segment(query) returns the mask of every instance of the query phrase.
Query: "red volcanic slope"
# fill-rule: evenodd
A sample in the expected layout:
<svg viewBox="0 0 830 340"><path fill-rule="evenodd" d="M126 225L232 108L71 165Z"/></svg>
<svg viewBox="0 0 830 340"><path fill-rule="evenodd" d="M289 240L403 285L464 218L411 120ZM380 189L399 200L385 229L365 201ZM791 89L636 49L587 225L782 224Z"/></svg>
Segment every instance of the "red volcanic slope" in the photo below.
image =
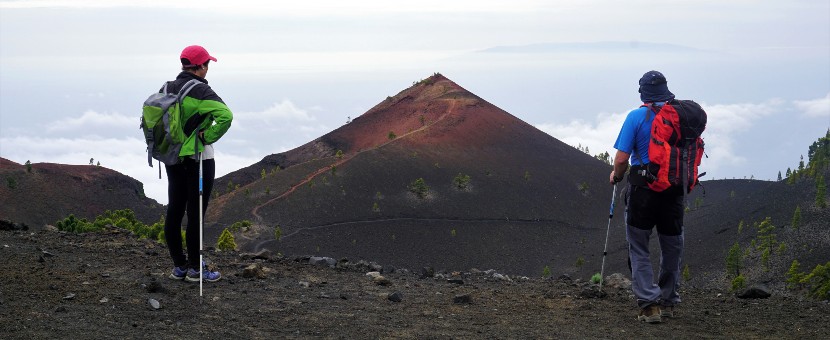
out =
<svg viewBox="0 0 830 340"><path fill-rule="evenodd" d="M163 207L154 200L144 196L142 184L136 180L108 168L90 165L70 165L50 163L35 163L31 165L33 171L29 172L25 166L0 157L0 177L4 178L0 191L0 219L26 224L37 229L46 224L51 224L73 213L76 217L91 219L107 210L132 209L140 220L146 223L157 221L163 212Z"/></svg>

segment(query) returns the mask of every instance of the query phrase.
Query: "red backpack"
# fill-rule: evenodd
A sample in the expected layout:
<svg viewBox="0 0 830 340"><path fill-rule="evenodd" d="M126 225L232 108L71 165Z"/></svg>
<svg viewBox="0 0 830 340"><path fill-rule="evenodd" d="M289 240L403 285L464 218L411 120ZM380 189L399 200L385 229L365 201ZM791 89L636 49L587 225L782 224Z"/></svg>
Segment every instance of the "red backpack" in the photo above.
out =
<svg viewBox="0 0 830 340"><path fill-rule="evenodd" d="M705 173L698 175L698 168L701 162L704 151L704 144L701 135L705 129L707 121L707 115L700 105L690 100L673 100L660 107L647 104L642 105L655 114L651 130L651 139L648 150L649 163L646 168L638 171L640 175L644 177L650 189L656 192L662 192L672 188L686 188L684 194L691 192L699 180Z"/></svg>

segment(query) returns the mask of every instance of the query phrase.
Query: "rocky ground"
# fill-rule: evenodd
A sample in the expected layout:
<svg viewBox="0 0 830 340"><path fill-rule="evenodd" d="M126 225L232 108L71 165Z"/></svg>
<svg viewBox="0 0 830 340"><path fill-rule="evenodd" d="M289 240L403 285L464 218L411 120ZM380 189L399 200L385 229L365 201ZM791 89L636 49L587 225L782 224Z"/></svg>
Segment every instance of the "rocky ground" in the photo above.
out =
<svg viewBox="0 0 830 340"><path fill-rule="evenodd" d="M355 259L351 261L299 258L207 251L207 259L225 275L219 283L205 284L200 298L198 285L167 279L171 266L166 247L113 228L94 234L70 234L47 229L42 231L0 230L0 339L98 338L368 338L672 338L813 339L830 338L830 303L777 293L766 299L739 299L729 292L712 289L685 289L676 317L659 324L646 324L636 321L637 308L624 280L615 280L604 288L605 296L597 296L595 288L577 278L523 278L490 270L424 275L424 270L392 270ZM380 271L382 279L366 275L372 271Z"/></svg>

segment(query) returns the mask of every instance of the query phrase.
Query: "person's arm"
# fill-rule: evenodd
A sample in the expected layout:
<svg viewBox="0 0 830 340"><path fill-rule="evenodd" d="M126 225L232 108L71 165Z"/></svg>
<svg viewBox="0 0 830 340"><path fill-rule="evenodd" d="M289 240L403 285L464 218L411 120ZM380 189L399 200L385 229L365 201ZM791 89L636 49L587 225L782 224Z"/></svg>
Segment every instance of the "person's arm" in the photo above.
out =
<svg viewBox="0 0 830 340"><path fill-rule="evenodd" d="M622 151L618 150L614 159L614 169L611 173L609 178L610 184L614 185L618 182L622 181L627 170L629 165L628 159L629 161L630 154Z"/></svg>

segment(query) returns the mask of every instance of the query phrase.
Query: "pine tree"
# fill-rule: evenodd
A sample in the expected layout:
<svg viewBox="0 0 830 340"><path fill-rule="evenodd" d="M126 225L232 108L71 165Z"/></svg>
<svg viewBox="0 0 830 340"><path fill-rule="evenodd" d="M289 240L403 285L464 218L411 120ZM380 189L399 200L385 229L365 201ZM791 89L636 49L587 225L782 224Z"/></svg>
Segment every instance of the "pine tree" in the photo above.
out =
<svg viewBox="0 0 830 340"><path fill-rule="evenodd" d="M801 211L799 206L797 206L794 212L794 214L791 223L791 227L794 229L798 229L800 223L801 215Z"/></svg>
<svg viewBox="0 0 830 340"><path fill-rule="evenodd" d="M817 189L815 202L818 207L823 208L827 206L826 199L826 184L823 176L819 175L816 179L816 187Z"/></svg>
<svg viewBox="0 0 830 340"><path fill-rule="evenodd" d="M782 175L781 171L778 172L777 181L781 182L779 181L782 181Z"/></svg>

